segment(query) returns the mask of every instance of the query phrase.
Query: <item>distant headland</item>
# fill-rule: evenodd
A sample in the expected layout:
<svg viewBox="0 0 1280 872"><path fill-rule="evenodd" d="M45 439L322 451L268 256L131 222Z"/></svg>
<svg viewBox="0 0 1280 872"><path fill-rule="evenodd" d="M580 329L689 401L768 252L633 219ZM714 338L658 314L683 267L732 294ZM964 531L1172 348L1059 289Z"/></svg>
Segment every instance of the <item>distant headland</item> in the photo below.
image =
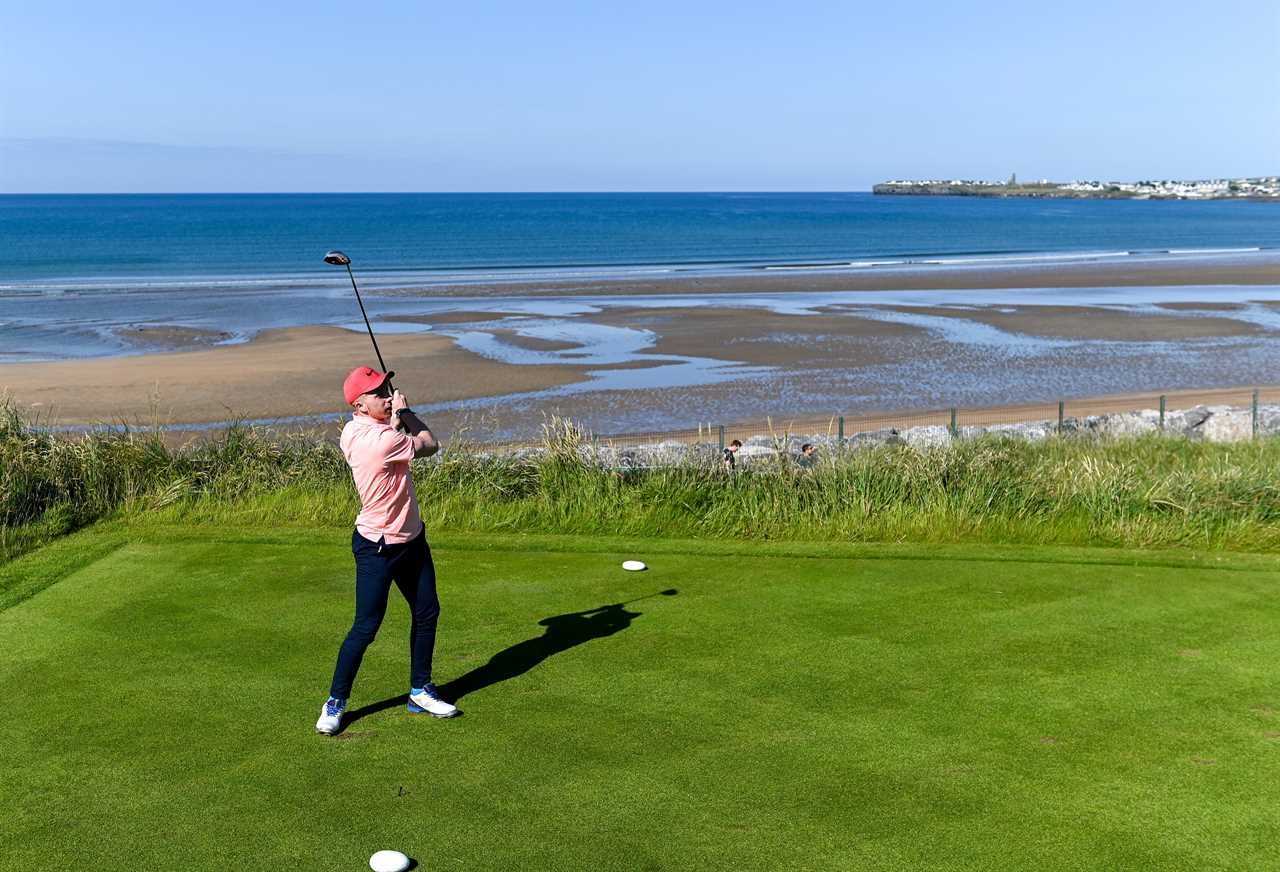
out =
<svg viewBox="0 0 1280 872"><path fill-rule="evenodd" d="M1020 184L1015 174L1006 181L964 180L894 180L874 185L874 194L899 195L1056 198L1129 199L1272 199L1280 201L1280 176L1200 180L1150 180L1134 182L1111 182L1089 181L1054 182L1043 179Z"/></svg>

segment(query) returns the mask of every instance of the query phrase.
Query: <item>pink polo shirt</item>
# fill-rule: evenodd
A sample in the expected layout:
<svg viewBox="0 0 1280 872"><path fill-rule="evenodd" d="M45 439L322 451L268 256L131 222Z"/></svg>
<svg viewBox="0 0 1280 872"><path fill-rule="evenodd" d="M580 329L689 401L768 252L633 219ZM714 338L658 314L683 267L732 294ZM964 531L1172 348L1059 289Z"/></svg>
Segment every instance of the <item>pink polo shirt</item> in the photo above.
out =
<svg viewBox="0 0 1280 872"><path fill-rule="evenodd" d="M375 542L384 539L388 543L404 543L416 538L423 528L410 471L410 462L414 456L414 445L410 438L389 424L379 422L368 416L354 414L341 433L340 446L351 468L355 485L361 498L362 508L354 524L361 536Z"/></svg>

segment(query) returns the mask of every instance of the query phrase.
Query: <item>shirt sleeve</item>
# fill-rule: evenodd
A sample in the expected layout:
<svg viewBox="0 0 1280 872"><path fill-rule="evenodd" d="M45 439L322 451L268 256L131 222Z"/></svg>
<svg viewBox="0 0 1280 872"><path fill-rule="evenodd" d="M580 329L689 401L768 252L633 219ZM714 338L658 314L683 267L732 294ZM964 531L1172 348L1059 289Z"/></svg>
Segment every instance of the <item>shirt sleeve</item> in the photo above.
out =
<svg viewBox="0 0 1280 872"><path fill-rule="evenodd" d="M388 464L413 461L415 453L414 444L411 438L402 432L392 430L388 430L380 434L378 442L379 453L383 455L384 465Z"/></svg>

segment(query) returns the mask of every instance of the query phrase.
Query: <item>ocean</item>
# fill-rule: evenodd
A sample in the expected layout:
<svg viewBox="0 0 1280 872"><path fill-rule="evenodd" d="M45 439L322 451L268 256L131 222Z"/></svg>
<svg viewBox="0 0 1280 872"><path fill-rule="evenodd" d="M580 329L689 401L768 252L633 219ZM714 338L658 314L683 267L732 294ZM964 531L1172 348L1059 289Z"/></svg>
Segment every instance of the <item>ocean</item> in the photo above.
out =
<svg viewBox="0 0 1280 872"><path fill-rule="evenodd" d="M646 268L702 270L970 256L990 257L1102 252L1159 252L1173 249L1280 248L1280 209L1277 204L1233 201L1092 201L874 196L868 193L674 193L666 194L366 194L194 195L0 195L0 243L6 253L0 271L0 292L49 291L105 287L117 290L162 286L206 287L222 278L232 284L329 281L333 270L320 262L325 250L338 247L350 254L360 273L379 283L413 279L486 280L496 275L515 279L565 271L608 276Z"/></svg>

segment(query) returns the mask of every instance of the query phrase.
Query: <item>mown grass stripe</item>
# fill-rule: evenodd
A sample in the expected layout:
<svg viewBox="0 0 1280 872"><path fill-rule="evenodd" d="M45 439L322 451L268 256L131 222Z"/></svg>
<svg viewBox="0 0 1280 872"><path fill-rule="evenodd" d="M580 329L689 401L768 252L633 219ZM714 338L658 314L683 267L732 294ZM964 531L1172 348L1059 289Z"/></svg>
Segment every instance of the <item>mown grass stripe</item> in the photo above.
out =
<svg viewBox="0 0 1280 872"><path fill-rule="evenodd" d="M725 542L681 539L665 540L554 534L504 534L443 532L428 532L434 551L505 554L526 553L560 554L587 553L605 555L616 561L637 556L654 566L654 556L686 556L883 561L1020 564L1030 567L1052 565L1280 573L1280 556L1231 553L1198 553L1181 550L1136 550L1042 546L1031 548L1002 545L919 545L884 543L774 542ZM72 534L40 550L0 566L0 610L15 605L129 542L161 546L188 543L218 543L229 548L260 545L290 547L304 545L328 548L346 566L350 529L297 527L262 530L226 526L161 523L136 519L107 522Z"/></svg>
<svg viewBox="0 0 1280 872"><path fill-rule="evenodd" d="M88 530L62 539L22 558L0 564L0 612L9 609L45 590L67 576L108 556L125 545L129 539L118 527L107 530Z"/></svg>
<svg viewBox="0 0 1280 872"><path fill-rule="evenodd" d="M1145 550L1057 546L971 545L880 543L720 541L528 533L500 535L489 532L429 531L428 536L434 550L480 551L633 553L641 560L648 554L676 554L718 556L919 560L949 559L976 562L1044 563L1263 571L1280 571L1280 556L1265 554L1198 552L1182 549ZM141 522L131 525L132 535L151 542L213 539L244 544L290 544L300 542L346 548L351 528L282 528L272 532L223 526L161 524Z"/></svg>

